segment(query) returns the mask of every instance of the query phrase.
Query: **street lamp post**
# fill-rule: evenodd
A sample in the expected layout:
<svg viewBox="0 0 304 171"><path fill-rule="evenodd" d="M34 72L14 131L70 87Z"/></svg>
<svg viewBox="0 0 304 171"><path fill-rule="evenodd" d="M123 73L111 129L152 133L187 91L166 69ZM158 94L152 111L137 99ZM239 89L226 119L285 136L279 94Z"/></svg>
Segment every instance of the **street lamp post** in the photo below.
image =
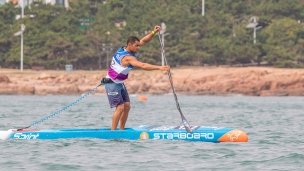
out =
<svg viewBox="0 0 304 171"><path fill-rule="evenodd" d="M258 22L256 21L258 21L258 17L254 16L252 16L249 21L252 23L250 23L245 27L248 28L253 28L254 29L253 34L253 43L256 44L256 30L263 28L261 27L263 26L256 27L258 26Z"/></svg>
<svg viewBox="0 0 304 171"><path fill-rule="evenodd" d="M165 47L164 42L164 37L170 34L171 33L165 33L166 29L166 26L164 22L162 22L161 27L161 28L160 32L163 44L163 47ZM166 65L164 63L164 58L163 54L165 53L162 53L162 66Z"/></svg>
<svg viewBox="0 0 304 171"><path fill-rule="evenodd" d="M102 50L106 52L107 64L107 70L109 67L109 63L108 60L109 62L108 57L108 53L112 51L112 43L111 43L108 45L107 46L104 42L102 45Z"/></svg>
<svg viewBox="0 0 304 171"><path fill-rule="evenodd" d="M20 31L19 31L15 33L14 32L14 36L19 36L20 34L21 38L21 45L20 60L20 70L22 73L23 69L23 33L25 29L26 28L24 24L21 24L21 26ZM21 19L25 18L24 17L24 0L20 1L22 2L21 9L22 7L21 15Z"/></svg>
<svg viewBox="0 0 304 171"><path fill-rule="evenodd" d="M205 14L205 0L202 0L202 16L206 15Z"/></svg>

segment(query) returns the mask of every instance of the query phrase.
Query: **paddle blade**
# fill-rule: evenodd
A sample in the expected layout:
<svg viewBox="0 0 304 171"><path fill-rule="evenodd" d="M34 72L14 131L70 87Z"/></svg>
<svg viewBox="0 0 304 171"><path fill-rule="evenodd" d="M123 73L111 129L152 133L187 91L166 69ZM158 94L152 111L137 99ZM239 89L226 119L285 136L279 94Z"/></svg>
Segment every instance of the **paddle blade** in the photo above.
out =
<svg viewBox="0 0 304 171"><path fill-rule="evenodd" d="M191 134L192 134L192 130L189 123L188 124L187 120L183 119L182 121L184 124L184 126L187 132Z"/></svg>

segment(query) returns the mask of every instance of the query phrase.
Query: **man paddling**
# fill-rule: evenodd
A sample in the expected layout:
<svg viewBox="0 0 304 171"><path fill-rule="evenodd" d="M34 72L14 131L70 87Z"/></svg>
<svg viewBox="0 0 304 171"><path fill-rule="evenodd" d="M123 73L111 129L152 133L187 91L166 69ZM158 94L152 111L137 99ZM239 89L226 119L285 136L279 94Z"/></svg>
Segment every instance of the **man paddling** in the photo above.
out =
<svg viewBox="0 0 304 171"><path fill-rule="evenodd" d="M133 36L129 37L127 41L127 46L120 47L114 55L106 77L102 79L102 83L104 83L106 90L111 109L112 108L117 107L112 117L112 123L111 130L116 130L118 124L120 121L120 130L123 130L125 128L125 124L127 120L130 107L130 101L129 97L128 92L124 84L124 80L128 78L129 71L135 67L150 71L151 70L157 70L168 71L170 68L170 66L159 66L141 62L137 60L136 53L139 51L140 47L151 41L153 37L161 28L159 25L155 26L153 31L139 40L137 37Z"/></svg>

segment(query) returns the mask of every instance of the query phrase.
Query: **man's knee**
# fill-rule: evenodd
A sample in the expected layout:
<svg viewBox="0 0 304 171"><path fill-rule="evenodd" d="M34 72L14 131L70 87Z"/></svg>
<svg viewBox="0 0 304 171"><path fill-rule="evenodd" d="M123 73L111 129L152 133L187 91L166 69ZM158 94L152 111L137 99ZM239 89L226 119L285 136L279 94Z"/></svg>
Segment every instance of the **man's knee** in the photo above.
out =
<svg viewBox="0 0 304 171"><path fill-rule="evenodd" d="M131 106L130 107L130 102L125 102L124 105L124 110L130 110Z"/></svg>
<svg viewBox="0 0 304 171"><path fill-rule="evenodd" d="M116 107L116 111L122 113L124 111L125 107L125 105L123 104L118 105Z"/></svg>

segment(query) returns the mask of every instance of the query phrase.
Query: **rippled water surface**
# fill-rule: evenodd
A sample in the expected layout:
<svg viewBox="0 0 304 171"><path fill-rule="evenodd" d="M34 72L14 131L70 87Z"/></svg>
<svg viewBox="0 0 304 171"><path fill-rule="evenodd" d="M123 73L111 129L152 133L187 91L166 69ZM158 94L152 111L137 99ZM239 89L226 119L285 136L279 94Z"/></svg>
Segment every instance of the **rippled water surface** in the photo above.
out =
<svg viewBox="0 0 304 171"><path fill-rule="evenodd" d="M191 125L231 127L245 131L249 137L249 143L214 143L156 140L133 141L89 139L35 140L31 141L17 140L8 140L0 141L0 171L23 170L81 170L85 171L94 170L218 170L255 170L304 170L304 140L303 136L304 122L304 97L263 97L229 96L225 97L213 96L190 96L178 95L179 103L184 114ZM81 96L21 96L13 95L7 96L1 95L0 100L0 130L6 130L12 128L24 127L53 113L68 105ZM54 117L35 126L36 129L65 128L74 128L78 127L87 128L109 127L114 109L110 108L105 95L92 95L86 97L79 103ZM131 96L132 107L126 127L131 127L146 124L175 125L182 125L181 120L172 95L153 96L147 95L149 101L141 102L137 101L138 96Z"/></svg>

